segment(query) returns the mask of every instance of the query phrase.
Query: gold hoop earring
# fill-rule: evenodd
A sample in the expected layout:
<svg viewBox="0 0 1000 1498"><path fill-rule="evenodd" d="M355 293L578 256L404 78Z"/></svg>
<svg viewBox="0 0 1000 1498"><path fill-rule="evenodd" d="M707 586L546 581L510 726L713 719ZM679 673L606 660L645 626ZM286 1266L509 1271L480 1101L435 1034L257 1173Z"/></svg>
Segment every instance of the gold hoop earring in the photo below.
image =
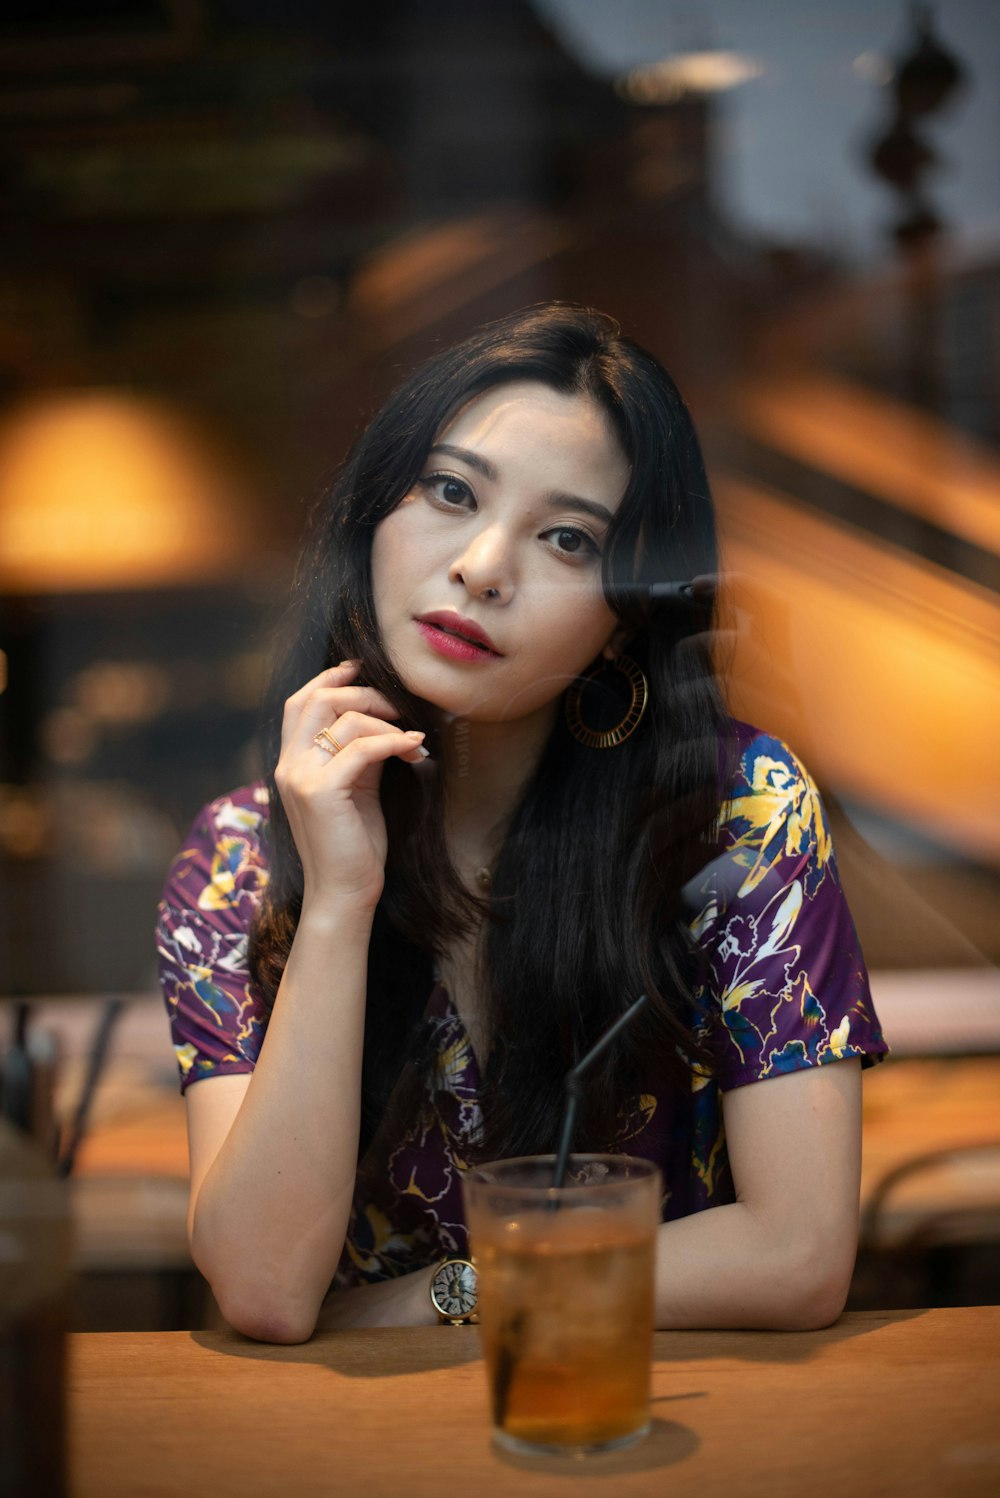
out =
<svg viewBox="0 0 1000 1498"><path fill-rule="evenodd" d="M621 654L612 661L599 662L571 685L565 698L565 714L568 727L578 741L591 748L604 748L617 747L635 731L645 712L649 697L649 683L640 666L628 656ZM583 693L587 684L596 676L609 669L619 670L627 679L631 689L631 702L622 720L610 730L593 730L584 723L581 711Z"/></svg>

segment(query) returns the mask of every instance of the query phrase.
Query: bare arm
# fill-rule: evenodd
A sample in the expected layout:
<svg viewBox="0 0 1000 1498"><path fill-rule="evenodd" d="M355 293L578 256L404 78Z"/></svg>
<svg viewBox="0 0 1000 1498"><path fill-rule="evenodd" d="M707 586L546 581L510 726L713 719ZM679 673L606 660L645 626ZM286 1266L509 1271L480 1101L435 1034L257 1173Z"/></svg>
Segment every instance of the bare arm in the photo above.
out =
<svg viewBox="0 0 1000 1498"><path fill-rule="evenodd" d="M753 1328L806 1331L832 1323L843 1309L856 1254L860 1168L860 1063L854 1058L817 1068L805 1069L731 1091L723 1101L729 1151L738 1200L661 1226L658 1231L655 1316L657 1328ZM437 1321L429 1302L430 1269L399 1278L330 1295L319 1312L318 1329L389 1325L430 1325Z"/></svg>
<svg viewBox="0 0 1000 1498"><path fill-rule="evenodd" d="M311 1335L317 1313L342 1251L354 1186L360 1109L360 1080L370 915L346 908L323 921L303 915L280 987L257 1067L250 1077L209 1079L192 1085L187 1095L191 1169L191 1201L188 1220L192 1257L211 1285L224 1315L238 1330L265 1340L299 1342Z"/></svg>
<svg viewBox="0 0 1000 1498"><path fill-rule="evenodd" d="M853 1058L797 1071L732 1090L723 1096L723 1112L737 1201L660 1226L657 1252L655 1322L658 1328L760 1328L801 1330L830 1325L843 1310L856 1256L860 1178L861 1092L860 1062Z"/></svg>
<svg viewBox="0 0 1000 1498"><path fill-rule="evenodd" d="M187 1092L191 1179L188 1228L192 1254L232 1326L263 1341L298 1342L310 1337L344 1243L356 1171L368 950L373 916L384 878L386 835L379 800L380 767L391 754L418 762L417 740L383 721L396 710L368 688L346 686L354 671L337 668L318 677L287 702L276 781L304 867L303 910L255 1070L250 1077L218 1077L197 1082ZM313 743L315 731L333 721L342 750L333 756Z"/></svg>

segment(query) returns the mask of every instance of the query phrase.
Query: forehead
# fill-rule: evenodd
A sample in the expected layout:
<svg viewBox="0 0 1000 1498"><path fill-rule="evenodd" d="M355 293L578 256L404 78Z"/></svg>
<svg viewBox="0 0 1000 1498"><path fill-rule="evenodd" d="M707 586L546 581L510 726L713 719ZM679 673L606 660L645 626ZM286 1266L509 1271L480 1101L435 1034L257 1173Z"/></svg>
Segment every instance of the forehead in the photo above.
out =
<svg viewBox="0 0 1000 1498"><path fill-rule="evenodd" d="M607 414L590 396L582 393L565 394L537 380L511 382L491 389L472 399L444 423L434 440L467 447L495 462L502 474L505 458L509 466L543 462L547 470L558 465L581 477L590 474L590 488L596 479L604 489L613 488L619 498L628 480L629 466Z"/></svg>

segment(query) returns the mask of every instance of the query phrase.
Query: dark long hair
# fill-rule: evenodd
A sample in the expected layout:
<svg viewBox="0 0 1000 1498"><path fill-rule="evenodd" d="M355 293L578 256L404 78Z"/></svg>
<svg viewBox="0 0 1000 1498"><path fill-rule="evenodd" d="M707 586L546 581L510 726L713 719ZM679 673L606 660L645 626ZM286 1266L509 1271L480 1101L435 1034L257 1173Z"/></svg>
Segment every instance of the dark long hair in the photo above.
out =
<svg viewBox="0 0 1000 1498"><path fill-rule="evenodd" d="M691 1065L711 1062L711 1041L697 1022L693 997L700 978L683 891L711 857L730 763L730 726L710 659L710 608L682 602L651 616L630 584L714 577L718 568L713 510L700 447L688 411L665 369L603 313L554 303L503 318L426 362L401 385L371 421L312 518L265 712L271 878L248 946L251 974L268 1002L273 1003L301 912L302 868L273 780L284 700L319 671L346 657L361 659L360 677L396 703L402 725L424 729L432 758L443 765L434 709L405 688L386 656L375 615L370 562L374 529L410 491L441 428L470 398L502 383L527 379L592 398L610 418L631 472L605 548L602 579L607 602L629 632L627 651L649 677L650 705L637 731L616 749L590 749L573 738L561 712L512 817L487 898L470 894L449 861L443 830L444 774L419 775L394 759L384 765L381 796L389 837L385 888L376 913L370 949L362 1090L362 1152L370 1141L400 1078L424 1067L421 1020L432 984L432 956L486 920L480 996L494 1041L482 1086L482 1156L492 1158L553 1148L566 1071L640 991L651 1002L591 1077L580 1116L579 1143L611 1148L620 1129L619 1113L646 1075L689 1088ZM590 696L587 719L611 708Z"/></svg>

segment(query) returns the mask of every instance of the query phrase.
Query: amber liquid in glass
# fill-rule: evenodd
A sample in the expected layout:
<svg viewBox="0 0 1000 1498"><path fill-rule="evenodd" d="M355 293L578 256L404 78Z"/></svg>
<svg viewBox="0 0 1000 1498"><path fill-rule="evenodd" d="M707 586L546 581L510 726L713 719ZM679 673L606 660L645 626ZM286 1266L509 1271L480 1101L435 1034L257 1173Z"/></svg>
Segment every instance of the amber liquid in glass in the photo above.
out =
<svg viewBox="0 0 1000 1498"><path fill-rule="evenodd" d="M583 1208L495 1223L486 1237L481 1230L475 1249L480 1282L480 1328L493 1397L495 1430L503 1437L537 1447L585 1451L626 1443L648 1430L653 1313L653 1258L656 1242L648 1229L626 1221L610 1224L604 1216Z"/></svg>

